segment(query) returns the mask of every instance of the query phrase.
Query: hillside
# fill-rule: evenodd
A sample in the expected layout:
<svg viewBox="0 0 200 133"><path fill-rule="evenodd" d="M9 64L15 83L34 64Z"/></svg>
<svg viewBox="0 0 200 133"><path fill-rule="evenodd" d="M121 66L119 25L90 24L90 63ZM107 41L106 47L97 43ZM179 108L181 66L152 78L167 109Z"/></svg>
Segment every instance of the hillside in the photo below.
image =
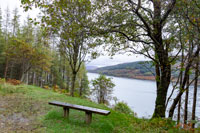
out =
<svg viewBox="0 0 200 133"><path fill-rule="evenodd" d="M182 130L180 129L174 128L174 123L167 120L162 120L158 119L150 120L140 119L133 116L120 113L113 110L103 105L97 104L85 99L75 97L71 97L64 94L60 94L51 90L48 90L33 86L23 85L15 86L7 84L0 84L0 132L5 133L9 132L10 133L18 132L23 133L23 132L40 133L45 133L43 132L52 133L95 133L112 133L110 132L118 133L127 132L125 133L140 132L176 132ZM84 123L85 115L84 111L70 110L70 115L69 120L63 117L63 109L59 107L56 107L48 105L48 102L54 100L76 104L109 110L111 111L111 114L107 116L98 115L94 114L92 122L89 126Z"/></svg>
<svg viewBox="0 0 200 133"><path fill-rule="evenodd" d="M89 72L96 73L101 73L107 75L119 77L123 77L132 78L140 79L153 80L155 79L154 74L155 74L155 70L153 65L152 62L148 61L136 61L138 62L125 63L112 66L110 66L98 68L94 70L89 70Z"/></svg>

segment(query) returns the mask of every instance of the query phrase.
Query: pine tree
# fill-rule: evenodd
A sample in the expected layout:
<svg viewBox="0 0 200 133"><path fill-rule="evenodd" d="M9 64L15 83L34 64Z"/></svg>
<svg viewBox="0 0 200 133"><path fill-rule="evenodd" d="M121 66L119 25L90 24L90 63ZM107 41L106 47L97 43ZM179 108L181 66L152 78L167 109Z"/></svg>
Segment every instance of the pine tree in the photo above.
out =
<svg viewBox="0 0 200 133"><path fill-rule="evenodd" d="M8 7L7 7L5 12L6 12L5 18L4 31L5 37L4 35L5 39L5 44L4 42L6 48L7 47L8 47L9 44L8 43L9 38L10 34L9 35L10 29L9 30L10 24L10 11ZM7 75L9 67L9 60L6 56L5 59L5 67L4 74L4 78L7 79Z"/></svg>
<svg viewBox="0 0 200 133"><path fill-rule="evenodd" d="M0 7L0 77L3 77L4 73L3 75L4 71L4 69L5 65L4 67L5 61L5 56L3 54L5 46L4 44L5 40L4 42L3 26L3 22L2 11Z"/></svg>
<svg viewBox="0 0 200 133"><path fill-rule="evenodd" d="M12 18L11 23L12 27L11 25L12 29L12 35L15 36L16 36L18 31L20 28L20 17L19 13L18 8L15 8L13 11L13 20Z"/></svg>

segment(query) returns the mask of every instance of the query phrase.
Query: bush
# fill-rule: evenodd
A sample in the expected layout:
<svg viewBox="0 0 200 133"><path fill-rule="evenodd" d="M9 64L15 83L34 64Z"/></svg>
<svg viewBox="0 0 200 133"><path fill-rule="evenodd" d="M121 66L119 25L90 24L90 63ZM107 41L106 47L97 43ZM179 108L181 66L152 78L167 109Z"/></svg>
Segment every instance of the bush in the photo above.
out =
<svg viewBox="0 0 200 133"><path fill-rule="evenodd" d="M53 89L54 92L58 92L60 88L59 87L58 85L54 85L53 88Z"/></svg>
<svg viewBox="0 0 200 133"><path fill-rule="evenodd" d="M46 85L42 87L45 89L49 89L49 86Z"/></svg>
<svg viewBox="0 0 200 133"><path fill-rule="evenodd" d="M8 78L7 83L14 85L20 85L22 82L18 80L14 79L9 79Z"/></svg>
<svg viewBox="0 0 200 133"><path fill-rule="evenodd" d="M0 78L0 83L5 83L7 81L3 78Z"/></svg>
<svg viewBox="0 0 200 133"><path fill-rule="evenodd" d="M122 113L127 114L134 115L134 113L128 105L124 102L119 102L114 106L114 110L115 110Z"/></svg>

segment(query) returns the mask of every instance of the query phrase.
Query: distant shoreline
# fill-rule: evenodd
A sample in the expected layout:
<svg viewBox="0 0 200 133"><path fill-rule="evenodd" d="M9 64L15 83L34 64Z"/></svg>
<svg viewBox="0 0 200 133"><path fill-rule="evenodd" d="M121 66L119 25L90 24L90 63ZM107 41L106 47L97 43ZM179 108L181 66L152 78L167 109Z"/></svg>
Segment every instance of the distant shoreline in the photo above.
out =
<svg viewBox="0 0 200 133"><path fill-rule="evenodd" d="M149 77L153 77L151 76L141 76L131 77L119 76L113 75L105 74L103 75L110 76L117 77L131 79L143 80L152 81L156 81L155 78L153 79ZM90 73L101 74L97 72L95 72L91 71L93 72L89 71L87 72ZM198 87L200 87L200 81L198 84ZM148 77L146 78L141 78L143 77ZM174 82L176 81L172 81L170 82ZM193 86L193 85L192 84L192 86Z"/></svg>
<svg viewBox="0 0 200 133"><path fill-rule="evenodd" d="M117 77L131 79L135 79L142 80L155 81L155 78L151 78L154 76L141 76L129 77L121 76L106 74L103 75L110 76ZM91 71L93 72L89 71L87 72L90 73L101 74L97 72L95 72ZM145 79L145 77L146 77L146 78Z"/></svg>

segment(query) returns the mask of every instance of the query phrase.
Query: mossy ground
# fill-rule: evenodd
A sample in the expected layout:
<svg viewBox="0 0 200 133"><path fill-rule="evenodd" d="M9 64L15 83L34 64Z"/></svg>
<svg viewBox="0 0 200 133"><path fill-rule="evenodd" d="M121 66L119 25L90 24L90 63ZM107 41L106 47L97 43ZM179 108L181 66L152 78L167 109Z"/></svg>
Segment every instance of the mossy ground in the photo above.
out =
<svg viewBox="0 0 200 133"><path fill-rule="evenodd" d="M174 123L168 120L163 120L159 119L153 120L149 120L136 118L130 115L123 114L115 111L103 105L94 103L89 100L80 98L67 96L63 94L56 93L51 90L48 90L33 86L24 85L14 86L6 84L1 84L0 87L0 132L5 133L14 132L18 132L22 133L24 132L59 133L112 133L110 132L118 133L151 132L187 132L180 129L175 128ZM97 115L99 114L93 114L92 124L88 125L84 123L85 118L85 114L83 111L79 111L71 109L69 119L63 118L63 109L59 107L55 107L47 104L49 103L47 102L55 100L75 104L110 110L111 114L107 116Z"/></svg>

